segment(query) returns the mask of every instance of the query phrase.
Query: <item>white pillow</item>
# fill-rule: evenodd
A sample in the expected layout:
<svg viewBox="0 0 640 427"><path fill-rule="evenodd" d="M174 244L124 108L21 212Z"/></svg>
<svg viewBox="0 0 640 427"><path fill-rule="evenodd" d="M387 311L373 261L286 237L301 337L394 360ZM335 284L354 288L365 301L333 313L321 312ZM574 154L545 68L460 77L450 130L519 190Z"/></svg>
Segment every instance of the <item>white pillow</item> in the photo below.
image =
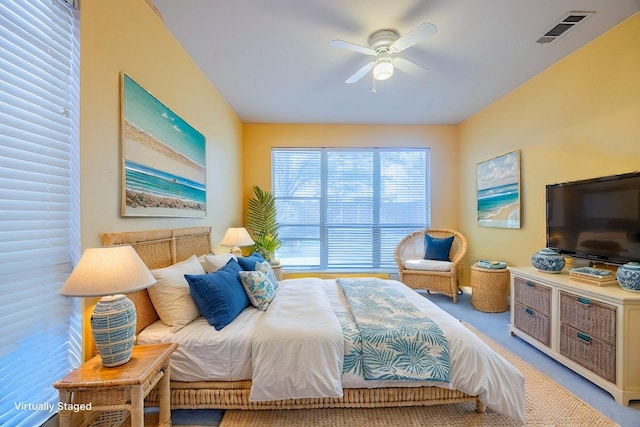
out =
<svg viewBox="0 0 640 427"><path fill-rule="evenodd" d="M194 255L186 260L177 263L168 267L151 270L151 272L158 282L147 289L151 300L162 322L166 325L171 327L171 332L177 332L201 315L191 296L189 285L184 276L185 274L196 275L205 274L205 273L197 257Z"/></svg>
<svg viewBox="0 0 640 427"><path fill-rule="evenodd" d="M213 254L209 255L205 255L204 258L205 269L207 273L215 272L227 264L230 259L238 259L230 253L223 253L225 254L215 255Z"/></svg>
<svg viewBox="0 0 640 427"><path fill-rule="evenodd" d="M449 261L427 260L423 259L409 260L404 262L404 268L408 270L433 271L450 271L452 267L453 263Z"/></svg>

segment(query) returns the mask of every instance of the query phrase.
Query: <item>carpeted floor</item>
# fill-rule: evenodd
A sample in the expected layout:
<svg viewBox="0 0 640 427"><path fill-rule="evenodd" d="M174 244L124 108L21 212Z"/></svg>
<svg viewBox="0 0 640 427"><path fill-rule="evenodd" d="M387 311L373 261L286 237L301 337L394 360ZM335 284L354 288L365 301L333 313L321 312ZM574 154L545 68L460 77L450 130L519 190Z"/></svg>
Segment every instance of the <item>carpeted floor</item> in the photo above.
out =
<svg viewBox="0 0 640 427"><path fill-rule="evenodd" d="M517 426L521 424L488 409L486 414L475 413L475 403L452 404L427 407L359 409L274 410L268 411L226 411L220 427L270 427L289 426L293 427L314 426L340 427L355 426L371 427L401 426L405 427L430 425L454 427L481 426ZM586 404L549 378L522 360L496 344L471 326L466 325L484 340L487 344L513 364L526 377L526 426L614 426L618 425Z"/></svg>

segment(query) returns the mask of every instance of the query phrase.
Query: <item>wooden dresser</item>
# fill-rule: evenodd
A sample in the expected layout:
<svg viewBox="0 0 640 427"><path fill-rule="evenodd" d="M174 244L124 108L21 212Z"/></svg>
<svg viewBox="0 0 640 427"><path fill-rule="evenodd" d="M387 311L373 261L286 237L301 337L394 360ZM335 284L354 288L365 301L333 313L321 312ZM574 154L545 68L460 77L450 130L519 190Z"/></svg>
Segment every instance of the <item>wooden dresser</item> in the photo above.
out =
<svg viewBox="0 0 640 427"><path fill-rule="evenodd" d="M640 365L637 361L640 356L640 293L626 291L617 286L596 286L570 280L568 272L564 271L559 274L542 273L531 267L510 268L511 306L509 331L607 391L621 404L628 406L630 400L640 399Z"/></svg>

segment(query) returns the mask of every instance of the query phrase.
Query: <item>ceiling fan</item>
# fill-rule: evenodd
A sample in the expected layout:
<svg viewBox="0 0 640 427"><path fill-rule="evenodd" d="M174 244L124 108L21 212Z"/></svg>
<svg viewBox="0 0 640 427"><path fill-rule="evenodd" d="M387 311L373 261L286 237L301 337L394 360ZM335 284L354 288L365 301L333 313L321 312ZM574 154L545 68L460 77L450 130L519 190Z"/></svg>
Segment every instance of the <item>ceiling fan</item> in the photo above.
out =
<svg viewBox="0 0 640 427"><path fill-rule="evenodd" d="M371 33L368 39L368 47L363 46L340 40L331 40L330 45L368 55L375 56L376 59L366 64L344 82L348 84L355 83L373 69L373 76L375 80L385 80L391 77L395 68L411 75L418 75L426 71L425 68L401 57L392 56L416 44L421 40L437 33L437 27L433 24L425 22L401 37L395 29L382 29Z"/></svg>

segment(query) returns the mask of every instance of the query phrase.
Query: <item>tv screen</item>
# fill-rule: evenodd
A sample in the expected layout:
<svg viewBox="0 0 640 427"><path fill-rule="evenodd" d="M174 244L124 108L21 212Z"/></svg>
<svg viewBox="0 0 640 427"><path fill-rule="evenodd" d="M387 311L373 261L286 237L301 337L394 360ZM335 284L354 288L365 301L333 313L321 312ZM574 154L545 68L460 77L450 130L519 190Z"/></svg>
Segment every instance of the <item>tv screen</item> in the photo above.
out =
<svg viewBox="0 0 640 427"><path fill-rule="evenodd" d="M563 254L617 265L632 261L640 261L640 172L549 185L546 186L546 201L547 205L546 222L547 246Z"/></svg>

